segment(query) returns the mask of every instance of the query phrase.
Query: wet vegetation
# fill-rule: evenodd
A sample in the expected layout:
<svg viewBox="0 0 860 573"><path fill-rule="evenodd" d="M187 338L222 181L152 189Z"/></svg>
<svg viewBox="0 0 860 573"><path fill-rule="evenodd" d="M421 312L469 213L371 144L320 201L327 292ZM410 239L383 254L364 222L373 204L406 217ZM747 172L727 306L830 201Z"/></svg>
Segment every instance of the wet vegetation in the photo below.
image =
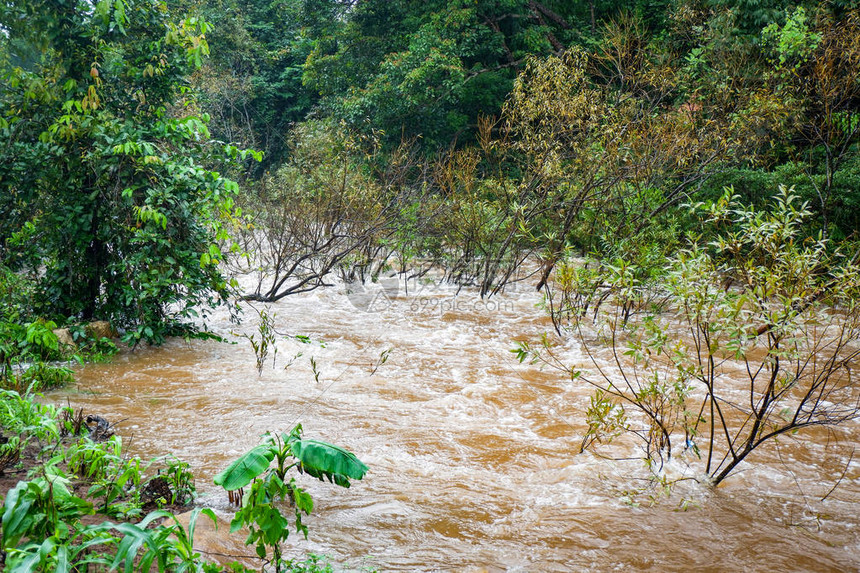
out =
<svg viewBox="0 0 860 573"><path fill-rule="evenodd" d="M523 342L517 352L521 360L540 361L596 388L587 415L589 429L583 440L583 449L611 443L616 437L637 440L647 464L658 475L672 456L687 453L704 467L698 468L715 486L727 477L760 445L812 425L836 425L857 418L860 393L850 374L860 352L860 320L858 268L843 251L831 248L826 238L802 241L800 228L811 213L797 204L799 199L783 187L770 212L758 212L741 206L730 192L708 209L706 223L738 230L715 232L715 240L703 246L693 242L668 259L662 273L643 280L625 261L590 261L584 265L561 269L553 311L559 334L573 334L582 341L593 370L569 366L554 355L552 340L545 338L537 348ZM599 359L606 346L611 367Z"/></svg>
<svg viewBox="0 0 860 573"><path fill-rule="evenodd" d="M6 571L162 571L248 571L237 562L223 566L204 560L193 546L195 528L199 518L217 519L212 509L195 507L196 485L188 464L171 456L146 461L123 452L121 438L112 432L113 426L102 417L41 405L33 394L3 389L0 425L3 433L0 448L0 481L6 491L2 520L2 562ZM277 571L325 571L329 565L314 556L304 563L284 558L278 544L288 537L291 527L308 536L300 515L310 515L314 502L293 477L285 482L286 471L294 467L311 476L349 488L349 479L361 479L368 469L351 452L324 442L302 438L300 425L288 435L272 437L243 456L218 475L215 482L231 492L249 485L249 491L242 496L233 524L234 531L246 526L250 532L248 544L256 543L258 557ZM294 524L281 515L278 502L290 502L295 508ZM176 517L179 512L190 510L187 522ZM276 458L278 466L268 473L268 464Z"/></svg>
<svg viewBox="0 0 860 573"><path fill-rule="evenodd" d="M21 477L8 485L2 518L5 567L10 570L221 570L193 552L194 524L215 514L196 507L186 527L165 509L194 502L191 468L179 460L143 461L123 454L121 438L95 414L43 406L37 393L73 381L72 365L175 336L217 338L206 330L207 312L232 300L269 302L337 283L373 283L386 276L447 282L493 297L517 281L537 289L555 330L514 350L519 359L543 363L593 390L582 448L638 453L654 480L664 480L666 463L683 456L696 479L717 485L754 458L755 449L782 436L857 419L860 397L853 375L860 351L860 249L860 7L853 1L812 2L689 0L614 2L254 0L9 0L0 7L0 379L2 388L0 475ZM346 449L303 438L300 427L271 435L215 478L240 505L232 525L249 528L248 540L276 571L325 569L315 557L298 564L284 559L280 549L291 528L308 535L302 519L314 506L289 469L346 487L368 469ZM249 335L261 372L275 335L261 313L260 339ZM561 349L575 339L586 353L573 364Z"/></svg>

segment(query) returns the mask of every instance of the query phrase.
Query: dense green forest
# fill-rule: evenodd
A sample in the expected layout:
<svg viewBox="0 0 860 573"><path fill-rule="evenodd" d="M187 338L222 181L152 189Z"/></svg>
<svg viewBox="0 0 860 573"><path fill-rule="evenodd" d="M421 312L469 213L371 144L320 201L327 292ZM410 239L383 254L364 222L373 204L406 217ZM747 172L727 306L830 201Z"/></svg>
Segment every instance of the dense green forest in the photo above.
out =
<svg viewBox="0 0 860 573"><path fill-rule="evenodd" d="M637 436L652 468L670 457L675 436L702 455L704 474L717 485L762 442L807 426L837 424L856 417L856 389L842 377L856 359L860 326L858 252L860 221L860 6L856 1L708 0L566 1L544 0L7 0L0 5L0 375L17 408L34 418L48 413L20 396L70 379L71 371L45 364L66 354L55 329L67 327L86 358L99 358L117 348L86 325L107 320L128 345L163 343L168 336L204 337L207 312L236 298L271 303L333 282L375 281L385 273L462 285L491 298L515 283L540 292L558 336L573 336L602 319L618 362L630 359L630 372L658 372L623 384L608 375L584 380L596 388L583 449L628 433ZM303 458L300 428L254 449L269 499L299 499L295 522L300 531L304 492L284 479L284 458L291 452L316 477L360 479L367 467L342 449L324 459ZM41 499L53 481L45 476L41 485L23 486L4 514L4 548L20 551L18 564L61 562L57 547L15 549L30 533L7 534L7 521ZM753 395L744 423L736 428L714 383L727 356L745 362ZM517 356L551 365L573 380L583 375L554 359L550 342L521 344ZM274 533L256 529L258 550L277 549L286 521ZM28 524L74 548L80 542L53 526ZM668 342L678 326L694 340L684 351ZM133 566L130 546L120 544L114 565ZM644 415L645 426L632 429L624 408ZM264 519L246 507L242 519L254 529ZM101 544L112 535L106 527L89 532ZM70 515L84 501L63 497ZM10 412L4 431L23 427ZM355 465L334 471L331 460Z"/></svg>
<svg viewBox="0 0 860 573"><path fill-rule="evenodd" d="M484 295L499 292L527 259L542 261L535 285L543 286L558 263L573 255L621 256L652 267L697 228L687 205L716 200L729 185L744 203L761 206L785 184L814 211L806 230L838 240L852 237L859 224L858 13L853 3L710 2L499 2L253 1L89 3L9 1L3 8L0 254L6 317L22 323L37 317L61 323L104 318L124 331L128 340L157 342L229 295L222 261L267 273L248 296L270 301L323 284L332 273L365 280L388 268L416 274L438 267L449 281L478 285ZM227 256L230 252L251 253L253 260Z"/></svg>

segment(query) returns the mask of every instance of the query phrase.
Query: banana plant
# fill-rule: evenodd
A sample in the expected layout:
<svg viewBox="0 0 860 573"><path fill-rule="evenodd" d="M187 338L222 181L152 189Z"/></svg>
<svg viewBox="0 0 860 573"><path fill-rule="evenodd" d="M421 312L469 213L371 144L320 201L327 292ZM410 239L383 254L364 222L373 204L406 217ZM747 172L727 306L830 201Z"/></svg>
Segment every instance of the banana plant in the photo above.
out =
<svg viewBox="0 0 860 573"><path fill-rule="evenodd" d="M270 548L276 572L280 573L283 562L279 545L289 537L290 520L281 513L277 502L289 501L294 509L296 531L307 537L307 528L302 521L302 514L309 515L313 508L313 501L310 495L297 485L295 478L286 479L287 472L294 468L301 473L348 488L352 479L362 480L369 468L352 453L338 446L320 441L302 438L302 427L299 423L289 434L268 433L265 441L244 454L214 478L214 482L230 492L240 490L251 484L249 491L244 494L241 507L231 523L231 532L247 525L250 532L245 544L254 544L259 558L266 559Z"/></svg>

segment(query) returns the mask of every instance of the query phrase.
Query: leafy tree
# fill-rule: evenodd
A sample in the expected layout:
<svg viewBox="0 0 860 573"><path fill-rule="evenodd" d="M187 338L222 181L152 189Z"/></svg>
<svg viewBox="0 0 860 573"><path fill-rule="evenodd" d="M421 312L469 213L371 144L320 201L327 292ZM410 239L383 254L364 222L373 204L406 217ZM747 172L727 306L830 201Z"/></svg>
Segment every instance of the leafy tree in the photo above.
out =
<svg viewBox="0 0 860 573"><path fill-rule="evenodd" d="M682 36L697 28L701 33L696 46L689 49L682 72L684 91L696 106L718 101L721 115L735 126L736 139L730 161L725 162L719 175L705 192L708 197L716 199L725 185L732 185L746 200L763 207L768 199L768 190L780 183L792 184L818 216L808 222L838 236L848 235L858 228L856 213L857 195L858 104L858 12L848 3L829 3L779 11L782 15L752 34L738 30L739 11L727 11L693 23L694 18L676 30ZM688 25L687 33L678 31Z"/></svg>
<svg viewBox="0 0 860 573"><path fill-rule="evenodd" d="M8 263L41 272L36 295L40 312L49 316L102 317L128 330L127 339L161 341L175 321L197 314L194 308L217 304L226 295L226 284L216 267L221 255L216 240L223 236L219 218L229 213L236 184L205 168L206 162L226 157L224 148L210 144L205 116L197 116L187 92L189 77L207 55L206 22L198 18L175 19L164 3L151 0L88 1L83 0L5 2L0 10L0 23L4 27L0 119L0 238L6 248L1 252Z"/></svg>
<svg viewBox="0 0 860 573"><path fill-rule="evenodd" d="M254 291L245 294L246 300L275 301L291 294L306 292L327 284L330 274L337 271L347 280L376 278L392 251L388 240L399 223L399 214L408 196L399 186L398 176L410 167L407 152L384 156L389 173L370 173L373 163L378 160L378 146L352 134L341 124L330 121L307 120L291 131L290 157L276 172L261 179L258 186L258 193L244 195L241 203L248 215L244 220L247 224L237 230L236 239L244 254L230 259L235 273L253 275L256 284Z"/></svg>
<svg viewBox="0 0 860 573"><path fill-rule="evenodd" d="M760 447L810 426L834 426L858 417L858 389L850 372L860 353L856 343L860 335L860 277L851 245L832 245L828 239L803 236L804 221L812 214L791 190L782 188L769 213L742 206L730 191L707 211L708 223L720 228L715 240L708 245L694 243L670 259L661 274L642 282L625 261L607 261L583 268L567 268L563 287L570 293L565 310L570 332L580 340L591 364L589 368L569 367L555 353L548 339L536 350L525 344L518 350L521 360L532 356L595 388L587 418L589 426L582 448L599 447L616 440L641 446L644 460L658 473L669 458L680 457L715 486L728 477ZM587 316L592 315L600 337L608 341L608 350L596 346Z"/></svg>
<svg viewBox="0 0 860 573"><path fill-rule="evenodd" d="M496 198L505 197L504 216L492 219L500 224L488 237L497 237L493 245L482 248L488 255L480 280L483 295L497 292L528 253L536 254L544 262L537 288L546 284L556 263L576 248L595 249L599 236L620 237L638 234L703 181L730 155L731 125L723 118L713 118L684 106L670 106L678 92L678 75L672 60L658 50L644 50L649 34L633 17L606 26L603 40L595 52L573 49L563 55L531 60L519 77L504 108L496 138L487 126L479 141L499 170L494 175L504 193L495 193Z"/></svg>
<svg viewBox="0 0 860 573"><path fill-rule="evenodd" d="M820 9L812 22L803 7L798 7L786 20L784 25L770 24L762 33L772 70L769 76L768 86L775 98L785 102L792 129L786 134L795 141L791 156L795 173L806 175L804 185L817 205L825 232L829 232L831 223L841 224L842 231L849 233L857 229L853 206L860 200L854 182L860 142L860 11L854 10L839 19Z"/></svg>
<svg viewBox="0 0 860 573"><path fill-rule="evenodd" d="M415 2L407 0L392 2L374 1L360 3L349 13L343 25L316 41L305 65L304 81L322 95L325 109L359 128L371 127L386 131L393 142L420 135L430 149L443 146L474 130L478 115L496 115L512 85L513 80L528 55L563 51L571 39L571 25L562 14L551 9L544 3L520 0L467 2Z"/></svg>
<svg viewBox="0 0 860 573"><path fill-rule="evenodd" d="M313 45L310 36L321 33L327 22L338 20L338 7L297 0L274 2L267 0L208 0L197 9L219 32L210 39L212 56L193 78L194 87L200 92L200 104L212 118L210 126L215 137L238 146L264 151L264 162L251 166L253 174L260 176L269 168L282 162L288 154L288 132L294 123L304 120L320 97L302 84L303 65Z"/></svg>

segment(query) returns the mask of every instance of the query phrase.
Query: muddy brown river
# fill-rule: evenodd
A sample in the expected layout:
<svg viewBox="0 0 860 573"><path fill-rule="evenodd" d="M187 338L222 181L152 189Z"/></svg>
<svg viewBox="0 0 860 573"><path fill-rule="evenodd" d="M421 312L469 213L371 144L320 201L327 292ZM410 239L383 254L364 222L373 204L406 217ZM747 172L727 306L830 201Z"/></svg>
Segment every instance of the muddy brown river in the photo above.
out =
<svg viewBox="0 0 860 573"><path fill-rule="evenodd" d="M48 395L50 401L76 406L118 422L128 452L147 458L170 453L191 463L202 502L229 519L226 495L212 484L212 477L269 430L287 431L301 421L307 436L339 444L355 452L371 468L367 476L348 490L302 477L315 502L308 542L292 534L287 554L322 553L356 571L366 566L391 571L855 571L860 567L860 451L845 468L860 434L857 422L835 432L815 430L764 448L716 490L685 480L668 497L648 485L641 461L614 461L579 452L589 391L553 372L517 362L511 351L515 339L534 338L551 329L534 292L526 288L482 302L472 291L412 285L408 294L388 284L387 292L376 287L363 294L336 287L287 298L268 307L282 333L310 336L312 344L280 338L274 368L270 359L259 376L249 342L230 333L256 333L256 313L247 308L241 327L230 324L226 311L216 312L207 325L237 343L171 341L160 348L144 348L120 354L111 363L87 365L77 372L77 385ZM391 349L387 362L378 366L381 353Z"/></svg>

